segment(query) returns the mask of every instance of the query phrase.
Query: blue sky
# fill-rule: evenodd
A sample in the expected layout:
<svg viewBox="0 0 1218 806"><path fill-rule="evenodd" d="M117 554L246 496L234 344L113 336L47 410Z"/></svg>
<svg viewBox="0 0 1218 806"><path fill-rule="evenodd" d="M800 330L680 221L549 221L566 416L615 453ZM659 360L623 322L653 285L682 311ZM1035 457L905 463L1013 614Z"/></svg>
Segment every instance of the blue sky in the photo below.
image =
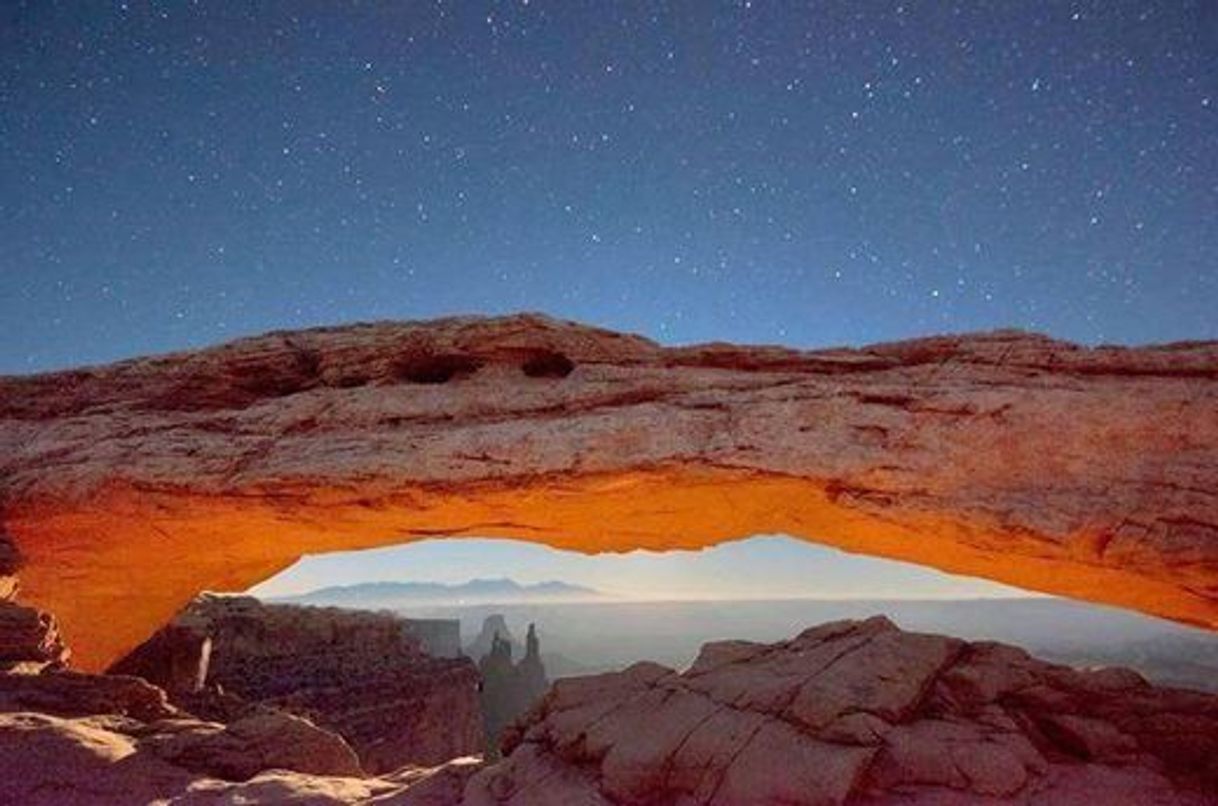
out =
<svg viewBox="0 0 1218 806"><path fill-rule="evenodd" d="M1218 337L1218 4L1208 1L769 2L611 3L594 0L432 3L234 2L53 3L18 0L0 8L0 374L33 372L209 344L269 330L369 320L536 310L677 343L712 340L815 346L865 343L949 331L1020 327L1078 341L1132 343ZM460 564L464 574L570 577L617 589L682 590L738 586L752 573L772 575L789 592L834 590L848 574L858 593L956 587L821 551L766 541L731 546L686 560L538 558L537 549L455 545L307 561L295 574L440 576Z"/></svg>
<svg viewBox="0 0 1218 806"><path fill-rule="evenodd" d="M1218 336L1218 5L1211 0L1034 2L764 2L610 3L593 0L433 3L270 2L5 3L0 24L0 372L23 372L117 359L283 328L466 312L542 311L679 343L715 339L810 346L861 343L955 330L1018 326L1080 341L1143 342Z"/></svg>

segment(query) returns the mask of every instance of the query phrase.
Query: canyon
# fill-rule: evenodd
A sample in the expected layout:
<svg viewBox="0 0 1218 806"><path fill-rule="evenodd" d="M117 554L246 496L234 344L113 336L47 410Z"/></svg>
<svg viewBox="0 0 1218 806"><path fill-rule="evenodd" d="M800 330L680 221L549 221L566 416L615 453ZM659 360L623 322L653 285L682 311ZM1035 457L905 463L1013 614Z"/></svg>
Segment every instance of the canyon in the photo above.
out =
<svg viewBox="0 0 1218 806"><path fill-rule="evenodd" d="M683 673L646 661L619 672L558 680L538 704L505 730L501 760L466 757L369 773L345 739L302 716L263 706L201 716L138 676L82 674L55 666L0 673L0 801L26 804L267 803L522 806L541 804L695 804L1064 803L1210 804L1218 798L1218 695L1151 686L1134 672L1120 669L1077 670L1045 663L1012 646L901 631L883 617L823 624L775 645L732 640L709 643ZM44 634L27 632L29 655L58 644L53 616L35 614ZM206 674L174 678L189 687Z"/></svg>
<svg viewBox="0 0 1218 806"><path fill-rule="evenodd" d="M77 370L0 380L0 578L19 578L21 602L55 614L79 669L100 671L148 637L202 590L244 590L308 553L466 535L515 537L590 552L698 547L757 533L777 533L1085 600L1109 603L1214 629L1218 620L1218 344L1186 343L1143 348L1083 347L1016 331L937 337L860 348L810 351L718 344L678 347L536 315L360 325L268 334L206 349Z"/></svg>
<svg viewBox="0 0 1218 806"><path fill-rule="evenodd" d="M1129 669L1054 666L1010 645L901 630L884 617L827 622L780 642L711 641L684 671L645 661L616 672L557 680L531 708L497 717L498 752L480 758L479 670L467 658L428 655L425 642L453 654L452 624L419 621L412 629L388 615L280 605L199 593L244 590L308 554L442 537L509 536L587 552L698 547L773 532L1218 629L1218 343L1086 348L1012 330L811 352L718 344L678 347L535 315L348 326L259 336L208 349L43 375L0 378L0 800L32 804L281 802L417 804L889 803L1215 803L1218 798L1218 695L1153 685ZM539 663L516 666L495 636L483 670L526 681L532 699L546 683Z"/></svg>

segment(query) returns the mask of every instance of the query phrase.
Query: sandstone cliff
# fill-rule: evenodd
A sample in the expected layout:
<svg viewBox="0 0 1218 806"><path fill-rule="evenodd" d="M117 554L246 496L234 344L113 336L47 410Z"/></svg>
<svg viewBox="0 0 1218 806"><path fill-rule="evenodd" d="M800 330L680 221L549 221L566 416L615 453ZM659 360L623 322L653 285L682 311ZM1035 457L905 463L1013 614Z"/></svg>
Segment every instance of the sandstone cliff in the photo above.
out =
<svg viewBox="0 0 1218 806"><path fill-rule="evenodd" d="M82 668L100 669L152 633L201 590L243 590L309 552L357 548L440 535L509 536L587 551L696 547L757 533L782 533L1072 597L1107 602L1211 627L1218 626L1218 344L1188 343L1142 348L1084 348L1040 336L1006 331L812 352L718 344L666 349L642 338L529 315L364 325L270 334L208 349L45 375L0 378L0 524L23 557L22 598L56 614Z"/></svg>
<svg viewBox="0 0 1218 806"><path fill-rule="evenodd" d="M0 672L32 672L66 667L70 657L70 652L62 641L57 622L52 614L6 601L0 601Z"/></svg>
<svg viewBox="0 0 1218 806"><path fill-rule="evenodd" d="M899 631L883 618L823 625L773 645L734 641L707 644L693 666L683 674L646 662L619 673L559 680L536 708L509 731L504 760L491 764L464 758L431 768L413 766L376 776L363 776L342 739L293 716L260 714L223 721L202 721L170 705L163 691L136 678L47 671L41 674L0 674L0 803L89 804L375 803L402 806L526 806L785 803L794 806L834 804L1059 804L1064 806L1202 804L1218 803L1218 696L1151 686L1127 670L1078 671L1041 662L1012 647Z"/></svg>
<svg viewBox="0 0 1218 806"><path fill-rule="evenodd" d="M252 597L202 595L169 625L114 667L113 671L139 675L169 690L179 704L203 715L224 719L236 706L189 695L205 687L216 687L243 700L300 715L348 740L367 772L380 773L409 765L435 765L456 757L480 753L483 745L477 670L467 658L436 658L426 654L401 620L392 614L290 605L265 604ZM200 672L198 684L174 662L181 655L194 656Z"/></svg>
<svg viewBox="0 0 1218 806"><path fill-rule="evenodd" d="M509 636L494 632L489 652L479 659L478 667L482 679L480 695L485 733L485 753L491 757L498 758L503 730L531 708L547 689L548 682L540 653L540 646L534 624L529 624L525 652L519 663L513 662L513 647ZM497 621L502 624L502 616L490 616L485 620L483 632Z"/></svg>
<svg viewBox="0 0 1218 806"><path fill-rule="evenodd" d="M1218 696L1153 687L1128 670L1078 671L1041 662L1012 647L900 631L882 616L861 622L837 622L810 629L790 641L769 645L734 640L706 645L691 668L680 674L652 663L640 663L623 672L557 681L541 704L510 733L504 747L507 759L476 774L465 792L464 803L563 804L923 803L1197 804L1218 802Z"/></svg>

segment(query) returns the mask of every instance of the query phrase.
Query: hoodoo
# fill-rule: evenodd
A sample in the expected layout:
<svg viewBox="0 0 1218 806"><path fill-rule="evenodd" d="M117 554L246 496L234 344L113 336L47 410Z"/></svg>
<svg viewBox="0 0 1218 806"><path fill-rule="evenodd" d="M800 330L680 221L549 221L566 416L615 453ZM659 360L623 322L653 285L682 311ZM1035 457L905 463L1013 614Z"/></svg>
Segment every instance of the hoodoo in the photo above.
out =
<svg viewBox="0 0 1218 806"><path fill-rule="evenodd" d="M588 552L699 547L758 533L784 533L825 544L1218 628L1218 343L1085 348L1026 333L1006 331L812 352L718 344L666 349L647 340L534 315L361 325L266 335L208 349L51 374L0 379L0 543L0 575L16 570L21 601L55 613L78 666L99 670L149 635L201 590L242 590L284 568L304 553L362 548L437 536L510 536Z"/></svg>

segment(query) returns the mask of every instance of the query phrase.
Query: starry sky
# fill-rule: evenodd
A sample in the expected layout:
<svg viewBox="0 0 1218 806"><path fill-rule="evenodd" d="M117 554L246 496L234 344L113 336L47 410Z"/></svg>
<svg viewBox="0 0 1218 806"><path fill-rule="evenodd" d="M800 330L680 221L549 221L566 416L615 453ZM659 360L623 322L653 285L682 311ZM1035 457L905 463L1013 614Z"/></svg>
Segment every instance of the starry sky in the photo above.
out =
<svg viewBox="0 0 1218 806"><path fill-rule="evenodd" d="M0 372L23 373L210 343L261 331L347 321L530 309L640 333L670 344L717 339L813 346L868 342L943 331L1018 326L1084 342L1138 343L1218 335L1218 2L1168 2L701 2L618 3L547 0L504 2L10 2L0 14Z"/></svg>
<svg viewBox="0 0 1218 806"><path fill-rule="evenodd" d="M720 339L811 347L863 343L940 332L1015 326L1087 343L1218 339L1218 2L854 0L847 2L534 0L438 2L70 2L6 0L0 17L0 373L26 373L207 344L268 330L353 321L534 310L646 335L668 344ZM457 541L361 556L308 559L276 585L349 582L390 569L424 578L513 575L597 583L610 568L629 593L693 591L731 579L767 580L768 590L846 577L861 596L926 590L969 595L982 584L764 537L695 559L602 559L598 565L528 547Z"/></svg>

